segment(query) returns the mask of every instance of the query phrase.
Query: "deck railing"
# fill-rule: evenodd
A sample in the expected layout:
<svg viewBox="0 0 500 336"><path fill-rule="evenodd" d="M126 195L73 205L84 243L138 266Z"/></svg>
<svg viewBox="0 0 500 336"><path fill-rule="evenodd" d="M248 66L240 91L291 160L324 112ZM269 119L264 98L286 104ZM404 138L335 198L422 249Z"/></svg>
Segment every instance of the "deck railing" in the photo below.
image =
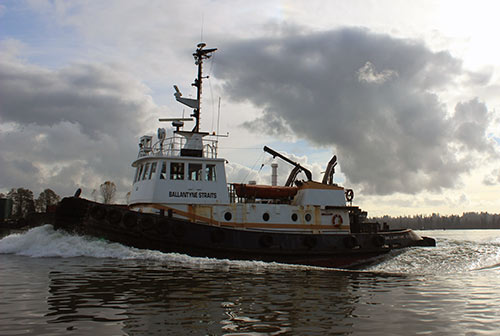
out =
<svg viewBox="0 0 500 336"><path fill-rule="evenodd" d="M173 136L165 139L161 141L157 141L152 147L145 147L140 149L139 152L138 157L151 156L180 156L181 150L185 146L186 140L184 137L177 136ZM217 158L217 148L218 143L217 139L203 139L202 157L207 158Z"/></svg>

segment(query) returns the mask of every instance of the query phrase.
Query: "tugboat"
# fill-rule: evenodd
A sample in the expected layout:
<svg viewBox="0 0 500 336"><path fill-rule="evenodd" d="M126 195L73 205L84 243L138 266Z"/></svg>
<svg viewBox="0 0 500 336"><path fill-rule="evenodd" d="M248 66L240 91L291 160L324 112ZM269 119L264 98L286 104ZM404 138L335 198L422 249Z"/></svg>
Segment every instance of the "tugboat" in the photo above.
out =
<svg viewBox="0 0 500 336"><path fill-rule="evenodd" d="M203 77L202 72L203 61L211 57L216 50L200 43L193 55L198 72L193 84L197 89L197 99L183 97L176 85L174 95L177 101L193 109L192 118L159 119L170 122L175 129L169 138L164 128L159 128L156 137L145 135L140 138L138 156L132 164L135 171L128 207L101 204L74 196L63 199L59 205L56 215L55 227L76 233L95 236L134 247L187 254L191 256L245 260L254 260L326 267L353 267L395 249L417 246L435 246L435 239L421 237L410 229L392 230L366 221L367 213L352 205L354 192L335 183L333 177L337 160L336 155L331 159L321 182L314 181L310 170L265 145L264 151L294 166L284 186L276 186L276 165L273 166L273 185L226 183L225 159L218 157L218 135L200 131L200 107ZM184 121L193 120L195 124L191 131L184 130ZM302 172L307 180L296 178Z"/></svg>

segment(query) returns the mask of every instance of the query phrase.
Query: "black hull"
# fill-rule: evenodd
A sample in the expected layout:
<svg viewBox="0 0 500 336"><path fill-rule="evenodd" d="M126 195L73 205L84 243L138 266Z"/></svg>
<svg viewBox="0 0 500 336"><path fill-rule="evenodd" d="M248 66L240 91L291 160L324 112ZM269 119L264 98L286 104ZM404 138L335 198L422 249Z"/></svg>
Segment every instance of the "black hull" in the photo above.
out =
<svg viewBox="0 0 500 336"><path fill-rule="evenodd" d="M123 207L101 204L78 198L73 197L63 199L57 209L55 224L55 228L77 233L98 237L129 246L138 248L180 253L198 257L241 260L254 260L326 267L347 267L357 265L369 259L386 253L393 249L414 246L435 246L435 241L431 238L422 238L409 229L405 230L370 233L342 234L321 234L270 232L222 227L191 222L170 217L135 212Z"/></svg>

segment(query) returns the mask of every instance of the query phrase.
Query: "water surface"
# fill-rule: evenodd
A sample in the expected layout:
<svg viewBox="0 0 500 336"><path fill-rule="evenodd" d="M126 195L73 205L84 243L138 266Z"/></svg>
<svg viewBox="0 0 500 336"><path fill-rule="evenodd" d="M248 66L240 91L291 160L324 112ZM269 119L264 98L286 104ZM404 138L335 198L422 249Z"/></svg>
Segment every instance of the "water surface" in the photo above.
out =
<svg viewBox="0 0 500 336"><path fill-rule="evenodd" d="M500 231L427 231L426 235L437 237L438 247L412 248L393 253L360 270L350 271L246 261L235 261L200 258L135 249L93 238L75 236L53 230L52 226L46 225L22 234L8 236L0 240L0 335L288 335L399 335L403 334L462 335L497 335L500 328L500 291L499 286L500 264Z"/></svg>

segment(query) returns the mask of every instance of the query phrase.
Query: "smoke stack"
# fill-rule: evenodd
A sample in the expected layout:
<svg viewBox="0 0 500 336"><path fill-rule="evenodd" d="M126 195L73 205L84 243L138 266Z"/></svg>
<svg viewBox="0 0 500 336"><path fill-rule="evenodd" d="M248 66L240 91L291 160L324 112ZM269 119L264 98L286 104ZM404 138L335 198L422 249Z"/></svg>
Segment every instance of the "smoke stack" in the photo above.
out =
<svg viewBox="0 0 500 336"><path fill-rule="evenodd" d="M277 186L277 181L278 177L277 172L278 165L277 163L273 163L272 165L271 163L272 171L272 180L271 182L272 186Z"/></svg>

